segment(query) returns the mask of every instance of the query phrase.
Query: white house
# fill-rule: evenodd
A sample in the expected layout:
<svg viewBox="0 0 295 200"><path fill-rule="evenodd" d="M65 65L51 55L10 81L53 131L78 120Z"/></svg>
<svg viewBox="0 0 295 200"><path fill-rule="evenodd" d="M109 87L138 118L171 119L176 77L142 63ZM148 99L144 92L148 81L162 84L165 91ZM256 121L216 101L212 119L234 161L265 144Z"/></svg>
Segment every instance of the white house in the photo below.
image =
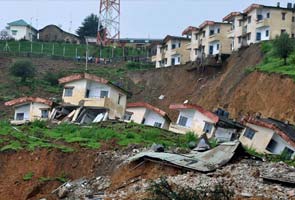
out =
<svg viewBox="0 0 295 200"><path fill-rule="evenodd" d="M219 109L214 113L206 110L200 106L195 104L173 104L168 108L179 111L179 115L176 124L171 124L169 130L178 133L184 134L188 132L193 132L199 136L204 135L202 134L207 133L208 138L214 138L221 142L226 141L230 141L238 139L239 133L244 127L240 124L228 118L229 113L223 110Z"/></svg>
<svg viewBox="0 0 295 200"><path fill-rule="evenodd" d="M25 21L21 19L16 21L8 23L7 29L11 37L15 39L15 40L19 40L23 39L31 41L37 38L37 35L38 31L32 26Z"/></svg>
<svg viewBox="0 0 295 200"><path fill-rule="evenodd" d="M247 127L243 132L240 137L241 143L247 147L255 149L258 153L276 154L280 154L284 152L288 158L295 157L295 127L289 123L270 118L245 117L243 120L244 125Z"/></svg>
<svg viewBox="0 0 295 200"><path fill-rule="evenodd" d="M92 122L99 114L104 113L108 113L108 117L111 119L123 119L125 112L127 100L127 91L107 80L103 78L91 74L84 73L80 74L75 74L59 79L59 83L63 85L62 106L68 110L68 112L72 112L74 110L79 111L76 116L79 122Z"/></svg>
<svg viewBox="0 0 295 200"><path fill-rule="evenodd" d="M127 123L132 121L136 123L141 124L158 127L161 128L165 129L169 129L169 126L171 121L167 114L164 111L149 104L144 102L138 102L134 103L128 103L124 119Z"/></svg>
<svg viewBox="0 0 295 200"><path fill-rule="evenodd" d="M28 121L41 120L45 120L49 118L51 107L53 103L52 101L46 99L35 97L24 97L12 100L5 103L6 106L13 106L15 111L14 112L14 117L11 123L16 124L22 124Z"/></svg>

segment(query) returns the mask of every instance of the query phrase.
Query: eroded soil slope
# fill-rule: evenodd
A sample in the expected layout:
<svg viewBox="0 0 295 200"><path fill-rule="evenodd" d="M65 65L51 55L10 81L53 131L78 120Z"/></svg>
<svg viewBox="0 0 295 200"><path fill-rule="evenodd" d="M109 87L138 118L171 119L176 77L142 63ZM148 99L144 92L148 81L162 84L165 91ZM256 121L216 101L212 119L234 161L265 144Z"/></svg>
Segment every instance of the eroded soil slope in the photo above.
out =
<svg viewBox="0 0 295 200"><path fill-rule="evenodd" d="M181 103L188 99L192 103L196 103L206 108L211 110L218 107L222 107L226 109L230 112L232 117L239 117L243 114L259 112L263 115L273 117L295 121L295 85L292 79L275 74L266 74L257 72L247 73L245 69L255 65L262 61L263 56L258 45L253 46L235 53L229 58L222 68L218 69L207 68L204 73L197 70L187 71L194 66L189 65L181 67L174 67L162 69L156 69L144 72L129 73L129 77L136 83L142 86L142 90L133 97L133 101L147 101L165 109L175 120L177 113L168 109L170 103ZM157 98L161 95L166 95L162 101Z"/></svg>

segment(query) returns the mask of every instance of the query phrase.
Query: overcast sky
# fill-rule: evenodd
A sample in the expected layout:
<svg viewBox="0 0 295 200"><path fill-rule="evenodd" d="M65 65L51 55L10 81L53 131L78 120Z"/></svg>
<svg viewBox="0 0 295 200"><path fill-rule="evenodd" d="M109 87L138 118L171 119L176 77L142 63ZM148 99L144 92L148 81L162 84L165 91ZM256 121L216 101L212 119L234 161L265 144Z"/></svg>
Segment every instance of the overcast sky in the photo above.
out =
<svg viewBox="0 0 295 200"><path fill-rule="evenodd" d="M198 26L205 20L210 20L219 21L230 12L235 11L242 11L252 3L256 3L268 5L275 5L279 0L189 0L121 0L121 37L162 38L167 34L174 35L180 35L182 31L189 25ZM23 19L34 26L35 28L40 29L49 24L61 25L64 30L74 33L86 16L92 13L98 14L100 0L0 0L0 29L5 28L7 23L20 19ZM287 2L293 1L283 0L280 5L286 7Z"/></svg>

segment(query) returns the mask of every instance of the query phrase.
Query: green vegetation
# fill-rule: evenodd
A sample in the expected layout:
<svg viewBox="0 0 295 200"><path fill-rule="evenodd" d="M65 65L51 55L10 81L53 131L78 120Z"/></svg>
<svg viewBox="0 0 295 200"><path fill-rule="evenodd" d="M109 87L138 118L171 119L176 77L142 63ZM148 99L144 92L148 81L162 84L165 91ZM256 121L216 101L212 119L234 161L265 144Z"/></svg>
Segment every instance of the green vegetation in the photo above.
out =
<svg viewBox="0 0 295 200"><path fill-rule="evenodd" d="M55 42L44 42L36 41L32 42L28 41L0 41L0 52L8 52L15 55L23 55L27 56L28 54L35 55L39 57L43 55L43 56L47 56L51 57L55 59L62 58L75 58L78 56L85 57L87 48L86 44L75 44ZM116 48L110 46L108 47L104 47L101 52L101 56L104 58L111 58L114 54L114 57L123 57L123 48L116 47ZM145 51L141 49L134 48L128 47L124 47L124 56L140 56L147 55ZM88 45L89 56L95 56L99 57L100 55L99 47L92 45Z"/></svg>
<svg viewBox="0 0 295 200"><path fill-rule="evenodd" d="M246 69L246 72L250 73L256 70L259 71L266 73L275 73L289 76L290 77L295 81L295 51L289 52L287 52L288 57L281 55L280 55L278 48L283 48L281 47L276 47L276 41L266 41L261 44L261 49L264 54L264 58L262 62L256 66L255 67L251 67ZM290 38L290 44L294 45L294 40ZM286 65L285 62L285 58L282 57L286 57ZM288 46L289 50L288 51L292 48Z"/></svg>
<svg viewBox="0 0 295 200"><path fill-rule="evenodd" d="M289 56L294 50L294 42L289 36L287 33L282 33L281 35L276 37L276 38L273 42L274 51L275 55L283 59L284 61L284 65L287 65L287 59Z"/></svg>
<svg viewBox="0 0 295 200"><path fill-rule="evenodd" d="M28 181L32 179L34 175L34 173L33 172L29 172L27 173L23 176L23 180L26 181Z"/></svg>
<svg viewBox="0 0 295 200"><path fill-rule="evenodd" d="M76 32L82 40L86 36L96 37L98 32L98 27L99 21L98 16L92 13L93 14L91 14L85 18L81 25Z"/></svg>
<svg viewBox="0 0 295 200"><path fill-rule="evenodd" d="M132 62L127 62L125 65L126 68L130 70L136 70L149 69L153 69L154 67L154 65L146 63Z"/></svg>
<svg viewBox="0 0 295 200"><path fill-rule="evenodd" d="M35 76L35 68L31 62L32 61L26 60L19 60L15 62L14 62L10 68L10 73L15 76L21 78L21 82L23 83L26 82L27 79L32 78Z"/></svg>
<svg viewBox="0 0 295 200"><path fill-rule="evenodd" d="M149 195L150 193L150 198L146 199L147 200L229 200L233 198L234 192L230 189L225 186L221 183L218 183L212 187L213 186L204 186L202 187L200 186L196 188L185 187L177 185L174 185L168 182L167 179L162 177L159 181L153 181L148 189Z"/></svg>
<svg viewBox="0 0 295 200"><path fill-rule="evenodd" d="M77 144L82 148L97 149L103 146L109 147L111 145L104 145L111 143L118 148L127 146L130 144L139 144L143 146L149 146L154 143L158 143L162 144L166 147L176 146L181 147L186 147L187 140L185 136L172 133L161 129L139 125L132 123L127 124L125 123L114 123L106 122L85 127L72 124L50 125L45 122L37 121L30 124L15 128L11 126L8 122L2 121L0 123L0 151L6 151L10 150L17 151L23 149L31 151L41 148L54 149L58 149L64 152L69 152L76 151L72 144Z"/></svg>

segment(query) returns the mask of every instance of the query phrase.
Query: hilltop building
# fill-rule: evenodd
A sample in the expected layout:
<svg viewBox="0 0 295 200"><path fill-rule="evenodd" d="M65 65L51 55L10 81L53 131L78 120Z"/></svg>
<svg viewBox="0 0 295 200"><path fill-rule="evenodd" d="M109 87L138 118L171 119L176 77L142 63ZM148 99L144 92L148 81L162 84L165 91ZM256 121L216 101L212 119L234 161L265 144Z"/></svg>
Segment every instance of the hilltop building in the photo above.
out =
<svg viewBox="0 0 295 200"><path fill-rule="evenodd" d="M38 31L32 26L22 19L8 23L7 29L11 37L15 39L16 40L22 40L22 39L31 41L36 40Z"/></svg>

